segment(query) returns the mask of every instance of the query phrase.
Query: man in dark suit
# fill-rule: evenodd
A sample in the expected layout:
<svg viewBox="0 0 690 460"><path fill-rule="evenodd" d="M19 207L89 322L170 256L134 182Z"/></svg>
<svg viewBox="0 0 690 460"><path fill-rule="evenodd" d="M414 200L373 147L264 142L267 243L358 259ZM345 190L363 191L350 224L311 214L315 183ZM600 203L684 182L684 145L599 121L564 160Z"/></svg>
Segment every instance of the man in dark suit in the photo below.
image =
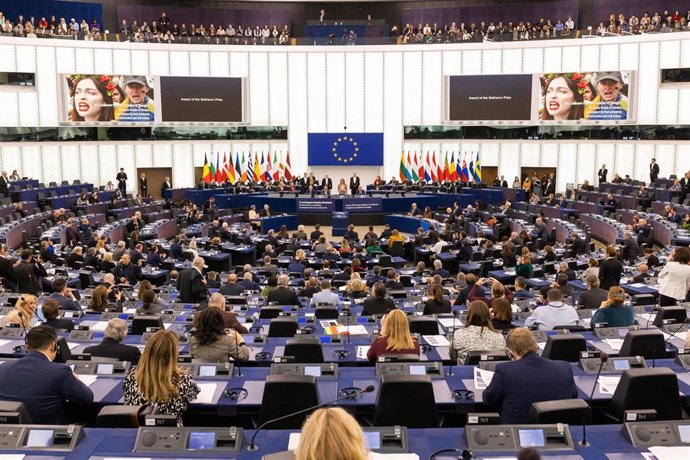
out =
<svg viewBox="0 0 690 460"><path fill-rule="evenodd" d="M398 275L394 269L390 269L387 273L387 280L385 284L386 289L391 290L404 290L404 287L400 281Z"/></svg>
<svg viewBox="0 0 690 460"><path fill-rule="evenodd" d="M75 295L67 285L65 278L57 277L53 281L52 285L53 293L48 297L55 300L63 311L81 311L82 309Z"/></svg>
<svg viewBox="0 0 690 460"><path fill-rule="evenodd" d="M410 210L408 213L408 215L413 216L413 217L420 216L422 213L420 209L418 207L416 203L412 203L411 206Z"/></svg>
<svg viewBox="0 0 690 460"><path fill-rule="evenodd" d="M72 320L68 318L60 318L60 309L58 303L55 299L49 298L44 300L41 309L45 321L43 324L51 327L57 330L64 330L68 332L72 331L74 328L74 324Z"/></svg>
<svg viewBox="0 0 690 460"><path fill-rule="evenodd" d="M497 366L491 382L483 393L484 402L489 406L497 408L500 415L501 424L515 424L526 423L529 410L532 404L536 402L576 398L578 393L575 383L571 366L566 362L543 358L537 353L539 348L531 332L526 328L516 328L510 332L506 342L507 350L513 361L501 364Z"/></svg>
<svg viewBox="0 0 690 460"><path fill-rule="evenodd" d="M66 400L76 404L89 404L93 402L93 392L75 376L70 368L64 364L54 363L57 353L57 334L51 326L40 325L31 329L26 336L26 341L28 353L21 359L0 365L0 399L8 401L18 401L24 403L34 424L63 425L68 423L63 407Z"/></svg>
<svg viewBox="0 0 690 460"><path fill-rule="evenodd" d="M320 224L315 224L315 230L310 233L310 240L312 241L316 241L324 234L320 229Z"/></svg>
<svg viewBox="0 0 690 460"><path fill-rule="evenodd" d="M599 183L603 183L607 182L607 177L608 171L605 164L602 164L602 165L598 172L598 177Z"/></svg>
<svg viewBox="0 0 690 460"><path fill-rule="evenodd" d="M207 298L207 292L206 281L203 275L203 270L205 263L204 259L200 257L195 257L192 263L192 268L184 270L180 273L177 284L177 288L179 292L180 301L184 303L198 303Z"/></svg>
<svg viewBox="0 0 690 460"><path fill-rule="evenodd" d="M641 253L640 248L636 240L632 238L632 233L627 230L624 234L624 241L623 245L621 249L621 258L624 260L631 260L635 259L639 257Z"/></svg>
<svg viewBox="0 0 690 460"><path fill-rule="evenodd" d="M117 266L111 271L119 283L126 283L133 285L142 279L142 271L140 266L141 262L141 258L138 265L131 264L131 258L129 254L123 254Z"/></svg>
<svg viewBox="0 0 690 460"><path fill-rule="evenodd" d="M599 271L600 287L607 291L613 286L618 286L620 283L620 279L622 271L622 264L617 258L617 250L613 247L610 246L606 248L606 259L600 264Z"/></svg>
<svg viewBox="0 0 690 460"><path fill-rule="evenodd" d="M72 246L76 245L79 241L79 236L77 230L74 225L74 220L70 218L67 222L67 226L65 231L66 243L67 245Z"/></svg>
<svg viewBox="0 0 690 460"><path fill-rule="evenodd" d="M39 258L34 260L34 255L32 249L24 249L21 253L21 262L14 267L14 271L18 292L36 295L41 291L41 277L47 277L48 275L45 269L41 263Z"/></svg>
<svg viewBox="0 0 690 460"><path fill-rule="evenodd" d="M241 285L237 284L237 276L234 272L228 275L228 284L222 285L219 291L222 295L227 296L236 296L240 295L244 292L245 288Z"/></svg>
<svg viewBox="0 0 690 460"><path fill-rule="evenodd" d="M659 175L660 171L659 165L656 162L655 158L652 158L649 166L650 172L650 184L654 185L654 183L657 179Z"/></svg>
<svg viewBox="0 0 690 460"><path fill-rule="evenodd" d="M351 177L349 182L349 186L352 195L356 195L357 191L359 190L360 184L360 178L358 177L356 171Z"/></svg>
<svg viewBox="0 0 690 460"><path fill-rule="evenodd" d="M372 270L373 274L366 279L366 285L371 288L374 284L379 282L381 283L385 283L386 281L386 277L382 276L381 273L381 268L379 265L375 265Z"/></svg>
<svg viewBox="0 0 690 460"><path fill-rule="evenodd" d="M176 236L173 241L170 247L170 254L172 259L176 260L185 259L183 249L181 244L181 240L179 236Z"/></svg>
<svg viewBox="0 0 690 460"><path fill-rule="evenodd" d="M2 171L2 172L0 176L0 192L3 196L8 197L9 197L9 180L7 171Z"/></svg>
<svg viewBox="0 0 690 460"><path fill-rule="evenodd" d="M322 188L328 187L328 190L333 190L333 182L331 178L327 175L325 175L321 182L321 184Z"/></svg>
<svg viewBox="0 0 690 460"><path fill-rule="evenodd" d="M111 358L132 363L134 365L138 364L141 354L137 347L121 343L127 334L128 330L127 323L123 320L119 318L109 320L104 332L104 337L101 343L97 345L93 345L85 348L84 353L90 354L94 357Z"/></svg>
<svg viewBox="0 0 690 460"><path fill-rule="evenodd" d="M223 317L224 325L224 329L233 329L241 334L245 334L249 332L247 328L240 323L235 312L225 310L225 299L221 293L215 293L209 297L208 308L215 308L219 309ZM194 314L192 327L197 327L201 310Z"/></svg>
<svg viewBox="0 0 690 460"><path fill-rule="evenodd" d="M301 303L295 291L289 288L289 279L288 275L282 274L278 277L276 288L268 294L268 302L280 305L294 305L301 306Z"/></svg>
<svg viewBox="0 0 690 460"><path fill-rule="evenodd" d="M374 284L372 291L372 296L368 297L364 300L361 316L378 315L384 314L396 308L394 301L390 298L386 298L387 290L383 283L378 282Z"/></svg>
<svg viewBox="0 0 690 460"><path fill-rule="evenodd" d="M352 224L350 224L347 231L345 232L344 237L346 239L352 243L356 242L359 240L359 236L357 232L355 230L355 226Z"/></svg>
<svg viewBox="0 0 690 460"><path fill-rule="evenodd" d="M76 246L69 255L66 260L67 266L73 269L78 269L80 266L79 262L81 262L81 265L84 265L85 259L83 255L83 250L81 246Z"/></svg>
<svg viewBox="0 0 690 460"><path fill-rule="evenodd" d="M440 278L450 278L450 275L451 276L449 271L443 268L442 260L436 259L433 264L434 266L434 271L431 272L431 275L438 275L442 277Z"/></svg>
<svg viewBox="0 0 690 460"><path fill-rule="evenodd" d="M541 217L536 219L535 224L534 233L535 231L536 238L540 238L545 241L548 239L550 232L547 225L543 221Z"/></svg>
<svg viewBox="0 0 690 460"><path fill-rule="evenodd" d="M116 176L116 179L118 183L118 188L121 192L123 199L126 195L126 182L128 178L126 173L125 172L124 168L120 168L120 170Z"/></svg>
<svg viewBox="0 0 690 460"><path fill-rule="evenodd" d="M238 284L246 290L259 291L261 290L261 286L253 280L254 276L251 271L245 271L243 276L243 280Z"/></svg>
<svg viewBox="0 0 690 460"><path fill-rule="evenodd" d="M583 254L588 251L587 250L587 244L585 240L581 238L580 237L580 236L575 234L574 236L573 234L571 248L575 253L576 254Z"/></svg>
<svg viewBox="0 0 690 460"><path fill-rule="evenodd" d="M165 179L161 186L161 197L164 197L165 193L165 191L171 188L171 183L169 177L165 177Z"/></svg>
<svg viewBox="0 0 690 460"><path fill-rule="evenodd" d="M4 244L0 244L0 276L2 279L2 285L6 288L11 290L15 290L17 281L16 280L14 268L12 262L8 257L7 250L7 246Z"/></svg>

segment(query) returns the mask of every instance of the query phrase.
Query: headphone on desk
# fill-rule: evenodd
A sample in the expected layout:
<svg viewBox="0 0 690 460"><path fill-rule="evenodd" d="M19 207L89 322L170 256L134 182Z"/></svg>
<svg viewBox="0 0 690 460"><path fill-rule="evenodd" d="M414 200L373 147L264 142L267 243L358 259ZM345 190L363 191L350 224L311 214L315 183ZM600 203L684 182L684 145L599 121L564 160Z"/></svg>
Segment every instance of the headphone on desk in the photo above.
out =
<svg viewBox="0 0 690 460"><path fill-rule="evenodd" d="M273 356L274 355L270 352L264 352L264 351L256 353L255 358L258 361L265 361L272 360Z"/></svg>
<svg viewBox="0 0 690 460"><path fill-rule="evenodd" d="M242 387L237 387L235 388L229 388L224 391L224 395L231 400L235 401L239 401L247 398L248 394L248 390Z"/></svg>

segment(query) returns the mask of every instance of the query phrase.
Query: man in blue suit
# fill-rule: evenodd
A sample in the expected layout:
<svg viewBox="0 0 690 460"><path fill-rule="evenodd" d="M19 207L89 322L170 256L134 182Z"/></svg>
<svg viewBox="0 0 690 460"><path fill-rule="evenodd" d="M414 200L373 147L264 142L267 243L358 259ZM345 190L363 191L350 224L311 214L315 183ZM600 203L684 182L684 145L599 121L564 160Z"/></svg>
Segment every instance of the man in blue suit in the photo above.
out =
<svg viewBox="0 0 690 460"><path fill-rule="evenodd" d="M510 332L506 341L507 349L513 361L498 365L491 382L483 393L483 400L489 406L498 408L502 424L513 424L526 423L528 413L532 403L536 402L576 398L577 390L569 363L543 358L537 354L538 346L531 332L526 328L516 328Z"/></svg>
<svg viewBox="0 0 690 460"><path fill-rule="evenodd" d="M57 354L57 334L51 326L42 325L31 328L26 337L28 354L23 358L0 366L0 400L19 401L25 404L34 424L52 424L63 425L68 423L63 408L66 400L78 404L88 404L93 402L93 393L84 383L80 382L67 365L52 362Z"/></svg>

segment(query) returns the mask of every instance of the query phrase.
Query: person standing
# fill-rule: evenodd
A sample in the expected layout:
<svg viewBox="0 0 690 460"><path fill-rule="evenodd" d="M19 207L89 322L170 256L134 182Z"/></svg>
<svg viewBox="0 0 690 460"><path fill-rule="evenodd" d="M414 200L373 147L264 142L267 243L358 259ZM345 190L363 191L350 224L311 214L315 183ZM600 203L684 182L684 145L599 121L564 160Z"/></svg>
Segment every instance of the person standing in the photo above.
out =
<svg viewBox="0 0 690 460"><path fill-rule="evenodd" d="M602 164L602 165L598 172L598 177L599 183L603 183L607 182L607 177L608 171L605 164Z"/></svg>
<svg viewBox="0 0 690 460"><path fill-rule="evenodd" d="M659 175L660 170L659 166L656 162L655 158L652 158L649 166L650 170L650 184L654 185L654 183L657 179Z"/></svg>
<svg viewBox="0 0 690 460"><path fill-rule="evenodd" d="M2 171L1 175L0 176L0 192L3 196L8 197L9 185L9 180L7 171Z"/></svg>
<svg viewBox="0 0 690 460"><path fill-rule="evenodd" d="M161 186L161 197L164 198L165 198L165 191L171 188L171 184L170 179L169 177L165 177L165 179Z"/></svg>
<svg viewBox="0 0 690 460"><path fill-rule="evenodd" d="M617 286L620 284L620 280L623 267L621 263L617 258L617 250L613 247L610 246L606 248L606 259L600 264L599 271L600 287L607 291L613 286Z"/></svg>
<svg viewBox="0 0 690 460"><path fill-rule="evenodd" d="M685 300L687 293L690 289L690 250L684 246L673 251L670 261L664 267L658 276L660 284L659 292L660 296L659 302L660 306L669 306L676 305L677 301L682 302Z"/></svg>
<svg viewBox="0 0 690 460"><path fill-rule="evenodd" d="M126 182L128 179L127 175L124 170L124 168L120 168L120 170L116 177L116 179L118 182L118 187L123 197L123 199L126 195Z"/></svg>
<svg viewBox="0 0 690 460"><path fill-rule="evenodd" d="M350 179L349 186L350 186L351 194L354 196L357 192L360 186L360 178L358 177L356 172L355 172Z"/></svg>
<svg viewBox="0 0 690 460"><path fill-rule="evenodd" d="M195 257L192 263L192 268L184 270L180 273L177 284L177 288L180 294L180 301L186 303L197 303L207 298L207 292L206 281L203 275L203 270L205 263L204 259L200 257Z"/></svg>
<svg viewBox="0 0 690 460"><path fill-rule="evenodd" d="M142 172L140 176L139 181L140 196L143 198L147 198L148 196L148 190L146 174Z"/></svg>

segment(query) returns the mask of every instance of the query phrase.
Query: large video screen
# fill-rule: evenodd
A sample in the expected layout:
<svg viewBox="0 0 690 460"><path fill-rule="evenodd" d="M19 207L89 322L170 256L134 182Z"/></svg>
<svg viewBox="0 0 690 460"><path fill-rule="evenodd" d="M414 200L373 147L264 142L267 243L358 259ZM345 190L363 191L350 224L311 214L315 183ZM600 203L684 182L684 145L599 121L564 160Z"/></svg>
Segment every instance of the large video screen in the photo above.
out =
<svg viewBox="0 0 690 460"><path fill-rule="evenodd" d="M467 76L448 76L446 83L446 121L453 122L484 121L510 121L555 122L573 121L579 123L607 121L621 122L634 121L633 104L634 71L600 71L594 72L552 73L546 74Z"/></svg>
<svg viewBox="0 0 690 460"><path fill-rule="evenodd" d="M61 78L61 123L66 124L95 125L141 124L152 125L171 125L200 122L207 123L245 123L249 121L246 115L246 91L244 78L188 77L170 77L122 75L63 74Z"/></svg>
<svg viewBox="0 0 690 460"><path fill-rule="evenodd" d="M232 122L239 123L244 121L243 110L243 83L241 78L174 77L160 77L160 96L163 122Z"/></svg>

